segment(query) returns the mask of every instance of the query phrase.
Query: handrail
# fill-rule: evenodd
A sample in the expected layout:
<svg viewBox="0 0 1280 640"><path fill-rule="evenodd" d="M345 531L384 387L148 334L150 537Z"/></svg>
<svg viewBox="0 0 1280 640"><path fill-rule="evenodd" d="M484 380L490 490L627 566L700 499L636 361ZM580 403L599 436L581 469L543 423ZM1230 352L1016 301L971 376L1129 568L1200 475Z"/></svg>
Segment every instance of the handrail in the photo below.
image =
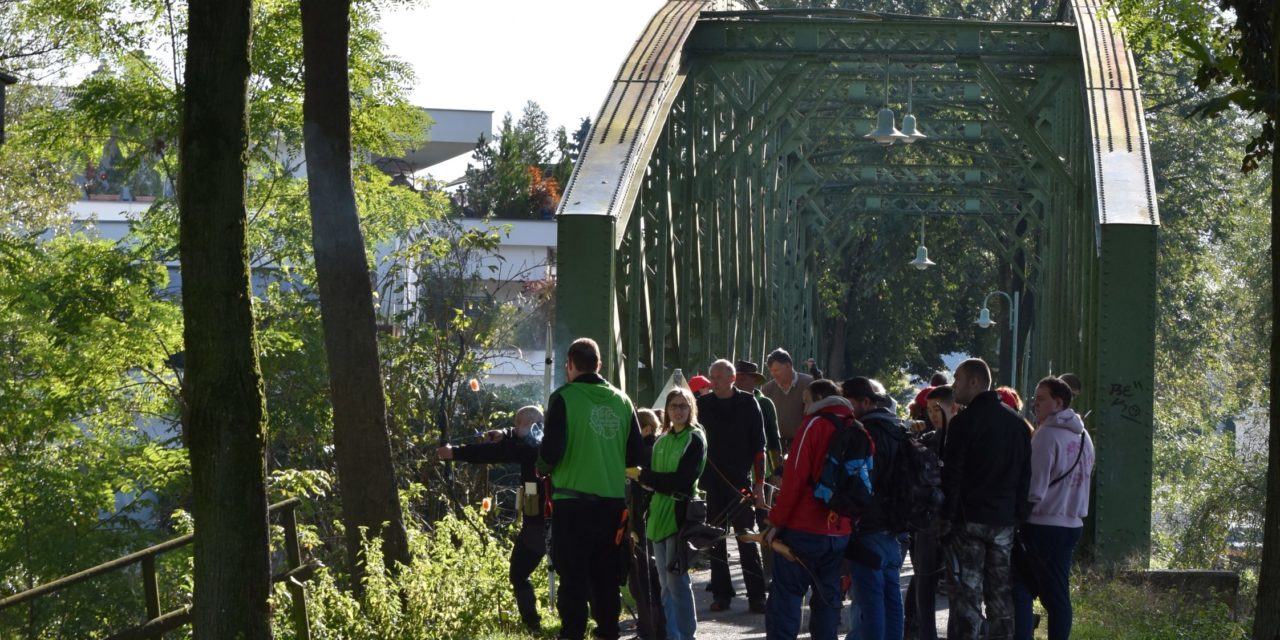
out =
<svg viewBox="0 0 1280 640"><path fill-rule="evenodd" d="M194 534L185 534L119 558L114 559L76 573L10 596L0 600L0 610L61 590L92 578L124 567L142 560L188 544L194 539ZM301 500L295 497L270 505L268 509L269 513L288 507L292 508L301 504Z"/></svg>
<svg viewBox="0 0 1280 640"><path fill-rule="evenodd" d="M193 540L193 534L187 534L142 550L95 566L71 575L66 576L5 598L0 600L0 610L38 598L124 567L144 559L186 545Z"/></svg>
<svg viewBox="0 0 1280 640"><path fill-rule="evenodd" d="M144 624L115 634L111 638L150 638L179 627L190 621L190 605L161 615L156 577L155 556L192 543L195 534L187 534L160 543L16 594L0 599L0 610L31 601L107 573L125 568L135 563L143 564L147 613L147 620ZM314 563L302 563L297 540L296 521L293 515L294 509L301 504L301 498L293 497L268 506L268 514L283 510L285 534L286 559L290 568L284 573L272 577L273 582L288 581L294 594L295 608L294 620L300 638L310 638L306 613L305 598L301 593L301 582L311 577L317 567Z"/></svg>

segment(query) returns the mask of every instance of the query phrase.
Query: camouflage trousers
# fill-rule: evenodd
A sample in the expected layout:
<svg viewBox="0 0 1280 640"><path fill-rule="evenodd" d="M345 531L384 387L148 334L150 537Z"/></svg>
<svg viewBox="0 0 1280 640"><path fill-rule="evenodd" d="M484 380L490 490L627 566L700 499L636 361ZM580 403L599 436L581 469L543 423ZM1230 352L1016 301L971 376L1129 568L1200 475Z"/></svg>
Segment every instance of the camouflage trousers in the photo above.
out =
<svg viewBox="0 0 1280 640"><path fill-rule="evenodd" d="M1011 640L1014 636L1013 630L1014 614L1010 570L1010 557L1015 531L1013 526L1002 527L975 523L966 523L955 526L945 546L944 556L952 587L947 637L952 640ZM984 617L982 607L985 600L987 632L982 635Z"/></svg>

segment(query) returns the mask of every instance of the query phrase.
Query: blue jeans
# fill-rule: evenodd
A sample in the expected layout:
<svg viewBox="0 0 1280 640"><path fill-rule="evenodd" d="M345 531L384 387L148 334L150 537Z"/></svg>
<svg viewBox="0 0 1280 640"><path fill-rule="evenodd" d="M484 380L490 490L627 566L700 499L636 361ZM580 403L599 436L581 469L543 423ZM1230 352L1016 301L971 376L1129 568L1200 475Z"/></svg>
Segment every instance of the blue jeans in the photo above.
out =
<svg viewBox="0 0 1280 640"><path fill-rule="evenodd" d="M849 545L861 545L859 552L851 555L850 566L853 596L859 612L859 619L853 621L853 627L847 637L848 640L902 640L904 631L904 615L900 583L900 571L903 561L900 543L895 535L884 532L876 532L853 537ZM868 564L874 559L876 567Z"/></svg>
<svg viewBox="0 0 1280 640"><path fill-rule="evenodd" d="M839 614L842 604L840 589L840 576L841 562L848 540L848 536L830 536L783 529L778 535L778 539L788 546L800 562L791 562L775 552L772 567L772 585L768 594L766 614L766 636L768 640L794 640L799 635L801 608L805 594L812 586L815 594L810 599L810 633L813 640L836 640L838 631Z"/></svg>
<svg viewBox="0 0 1280 640"><path fill-rule="evenodd" d="M1074 549L1082 534L1082 528L1070 528L1027 523L1021 526L1019 534L1025 541L1029 551L1039 557L1046 574L1040 576L1043 592L1039 597L1048 615L1047 626L1049 640L1066 640L1070 634L1073 618L1073 613L1069 589L1069 573ZM1014 586L1015 626L1015 640L1031 640L1033 633L1032 596L1016 578L1015 572Z"/></svg>
<svg viewBox="0 0 1280 640"><path fill-rule="evenodd" d="M678 535L672 535L660 541L653 542L654 553L666 622L666 636L668 640L693 640L696 635L697 625L692 588L688 570L674 572L669 569L670 564L676 559L679 552Z"/></svg>

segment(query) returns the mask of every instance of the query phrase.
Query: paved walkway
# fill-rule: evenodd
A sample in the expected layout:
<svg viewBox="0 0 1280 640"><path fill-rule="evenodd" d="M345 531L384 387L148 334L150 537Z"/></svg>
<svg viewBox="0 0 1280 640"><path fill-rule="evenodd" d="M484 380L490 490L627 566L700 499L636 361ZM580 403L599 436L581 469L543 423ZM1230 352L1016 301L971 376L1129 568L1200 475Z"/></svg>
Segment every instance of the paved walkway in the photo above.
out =
<svg viewBox="0 0 1280 640"><path fill-rule="evenodd" d="M733 599L730 610L723 612L710 612L711 594L704 589L710 580L710 569L705 569L692 573L698 621L698 639L703 640L761 640L765 639L764 614L751 614L746 607L745 588L741 575L741 564L737 561L736 540L729 539L729 552L731 571L736 590L741 595ZM937 621L940 638L945 638L948 602L940 597L937 603ZM907 561L902 570L902 583L904 591L914 573L911 564ZM807 606L802 614L800 639L809 639ZM846 600L842 613L841 634L848 633L849 602ZM626 621L623 626L624 638L629 633L634 635L634 621Z"/></svg>

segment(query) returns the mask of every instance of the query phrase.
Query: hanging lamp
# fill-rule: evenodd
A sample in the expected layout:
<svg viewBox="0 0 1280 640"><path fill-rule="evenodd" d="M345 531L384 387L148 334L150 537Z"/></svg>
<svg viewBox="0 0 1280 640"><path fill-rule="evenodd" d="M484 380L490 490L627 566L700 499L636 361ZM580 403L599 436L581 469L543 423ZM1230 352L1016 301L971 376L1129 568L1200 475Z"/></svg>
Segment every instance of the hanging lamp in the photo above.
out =
<svg viewBox="0 0 1280 640"><path fill-rule="evenodd" d="M917 141L929 137L918 130L916 117L913 112L913 79L909 79L909 87L907 113L904 117L902 130L901 132L906 138L902 141L906 144L912 144Z"/></svg>
<svg viewBox="0 0 1280 640"><path fill-rule="evenodd" d="M920 243L917 249L915 258L909 264L919 270L923 271L936 264L928 258L928 250L924 243L925 223L923 216L921 222L921 228Z"/></svg>
<svg viewBox="0 0 1280 640"><path fill-rule="evenodd" d="M884 104L877 117L877 127L872 131L864 136L883 146L889 146L897 142L907 140L907 136L897 129L895 125L895 113L888 107L889 87L889 63L886 57L885 68L885 81Z"/></svg>

